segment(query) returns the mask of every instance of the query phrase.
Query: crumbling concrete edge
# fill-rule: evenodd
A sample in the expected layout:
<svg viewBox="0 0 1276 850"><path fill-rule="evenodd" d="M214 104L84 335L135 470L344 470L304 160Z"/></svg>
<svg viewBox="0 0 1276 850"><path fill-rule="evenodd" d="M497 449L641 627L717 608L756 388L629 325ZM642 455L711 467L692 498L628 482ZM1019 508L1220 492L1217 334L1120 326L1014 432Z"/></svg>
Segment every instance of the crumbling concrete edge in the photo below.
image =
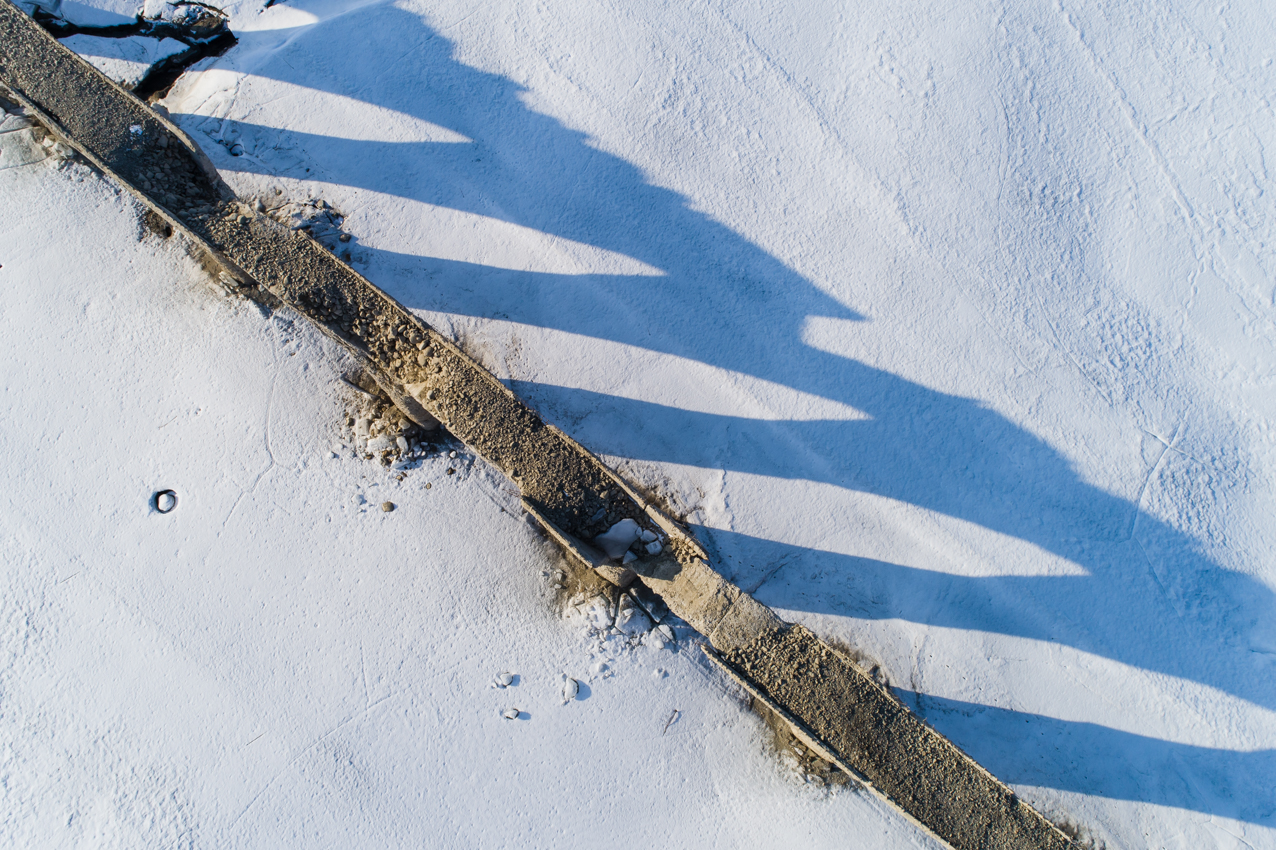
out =
<svg viewBox="0 0 1276 850"><path fill-rule="evenodd" d="M436 419L518 485L526 509L572 557L616 584L639 580L710 641L714 663L790 724L799 739L896 805L929 832L959 850L1068 847L1069 838L855 666L801 627L788 624L711 568L706 552L681 525L565 433L547 423L458 347L304 234L293 232L233 196L199 147L165 115L158 114L58 43L7 0L0 0L0 85L40 123L179 232L217 269L219 282L231 293L293 308L367 363L404 413L420 423ZM608 562L585 541L625 517L663 539L663 550L624 566ZM147 191L156 163L191 183L164 192Z"/></svg>

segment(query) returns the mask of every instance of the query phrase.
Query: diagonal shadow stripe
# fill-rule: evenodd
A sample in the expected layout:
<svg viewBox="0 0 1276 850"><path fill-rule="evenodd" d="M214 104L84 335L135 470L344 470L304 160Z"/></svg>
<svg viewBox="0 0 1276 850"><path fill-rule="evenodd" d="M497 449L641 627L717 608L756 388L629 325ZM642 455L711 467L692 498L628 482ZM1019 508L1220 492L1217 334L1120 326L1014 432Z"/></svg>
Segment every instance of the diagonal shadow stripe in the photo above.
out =
<svg viewBox="0 0 1276 850"><path fill-rule="evenodd" d="M1179 808L1276 827L1276 792L1268 783L1276 768L1276 749L1237 751L1167 742L1090 723L1065 721L1038 715L896 689L895 693L934 726L998 776L1013 784L1053 788L1072 792Z"/></svg>

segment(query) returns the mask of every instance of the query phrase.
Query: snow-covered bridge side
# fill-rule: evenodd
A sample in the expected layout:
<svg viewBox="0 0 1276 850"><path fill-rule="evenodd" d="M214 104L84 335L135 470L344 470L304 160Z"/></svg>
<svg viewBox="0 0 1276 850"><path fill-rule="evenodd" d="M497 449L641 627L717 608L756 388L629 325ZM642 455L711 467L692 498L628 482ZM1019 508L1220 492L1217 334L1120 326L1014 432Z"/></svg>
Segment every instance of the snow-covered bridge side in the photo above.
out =
<svg viewBox="0 0 1276 850"><path fill-rule="evenodd" d="M849 661L800 626L790 626L712 569L704 551L685 531L571 438L549 425L474 360L316 242L235 199L193 143L171 123L67 50L9 2L0 3L0 79L13 97L96 166L125 186L206 252L227 287L248 296L293 307L363 359L405 414L422 424L436 418L516 483L528 509L573 555L619 583L637 577L712 642L720 660L753 691L782 710L803 735L816 737L828 752L954 848L1066 847L1066 836ZM627 521L656 544L619 565L588 543Z"/></svg>

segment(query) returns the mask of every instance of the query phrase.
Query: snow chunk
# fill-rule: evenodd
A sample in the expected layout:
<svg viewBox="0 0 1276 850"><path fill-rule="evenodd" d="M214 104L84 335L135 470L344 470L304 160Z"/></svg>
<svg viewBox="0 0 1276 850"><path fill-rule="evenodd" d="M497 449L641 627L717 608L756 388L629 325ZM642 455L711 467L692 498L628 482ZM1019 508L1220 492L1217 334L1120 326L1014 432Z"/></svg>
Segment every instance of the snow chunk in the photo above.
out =
<svg viewBox="0 0 1276 850"><path fill-rule="evenodd" d="M600 631L606 631L612 627L613 620L610 603L606 598L600 595L592 598L583 606L582 611L591 627Z"/></svg>
<svg viewBox="0 0 1276 850"><path fill-rule="evenodd" d="M32 125L30 121L22 116L0 112L0 137L5 137L0 145L0 171L10 168L36 163L48 158L50 154L49 149L42 145L31 130Z"/></svg>
<svg viewBox="0 0 1276 850"><path fill-rule="evenodd" d="M615 524L606 532L595 537L593 542L606 553L609 558L620 558L633 543L639 539L642 530L634 519L627 518L621 520Z"/></svg>
<svg viewBox="0 0 1276 850"><path fill-rule="evenodd" d="M646 614L634 602L631 596L626 593L620 599L615 619L615 628L627 636L639 635L647 632L652 628L653 624Z"/></svg>

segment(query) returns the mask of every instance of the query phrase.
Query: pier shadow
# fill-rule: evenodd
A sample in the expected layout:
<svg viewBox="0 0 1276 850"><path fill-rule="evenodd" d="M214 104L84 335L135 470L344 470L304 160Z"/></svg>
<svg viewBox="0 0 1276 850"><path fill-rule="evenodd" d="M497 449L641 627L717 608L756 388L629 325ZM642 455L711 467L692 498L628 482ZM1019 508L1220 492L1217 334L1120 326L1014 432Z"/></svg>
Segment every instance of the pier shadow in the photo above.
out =
<svg viewBox="0 0 1276 850"><path fill-rule="evenodd" d="M472 141L440 143L353 140L191 115L174 116L226 169L320 180L493 218L637 259L663 273L657 276L535 274L360 247L375 282L410 308L517 322L675 355L849 405L869 418L849 421L777 422L702 413L568 388L512 381L515 391L592 450L608 455L811 481L887 497L1029 542L1081 566L1085 576L969 578L825 552L719 531L702 531L711 546L729 560L736 580L779 608L858 617L889 618L1052 641L1127 664L1217 688L1269 709L1276 708L1276 689L1268 676L1253 675L1246 634L1276 610L1276 599L1264 584L1212 562L1190 536L1139 511L1139 505L1091 486L1052 446L974 399L942 393L872 366L806 345L801 329L812 316L844 320L849 334L865 315L829 295L752 242L696 210L678 193L650 184L638 167L599 149L587 136L527 107L519 84L458 62L451 44L412 13L384 4L294 30L239 34L240 44L217 62L219 66L362 99L453 131ZM997 708L960 706L916 695L944 730L1005 779L1256 819L1271 817L1169 783L1141 785L1119 766L1081 769L1060 778L1035 774L1033 748L998 744L994 725L1023 721ZM1099 727L1027 718L1038 738L1074 748L1079 762L1125 747L1154 765L1181 757L1211 777L1233 756L1270 781L1272 753L1228 754L1143 739ZM806 579L762 587L777 565L802 564Z"/></svg>
<svg viewBox="0 0 1276 850"><path fill-rule="evenodd" d="M1001 780L1017 785L1026 785L1179 808L1269 826L1276 826L1276 795L1267 780L1276 773L1276 748L1241 752L1169 742L1083 722L1073 722L896 689L896 695Z"/></svg>

